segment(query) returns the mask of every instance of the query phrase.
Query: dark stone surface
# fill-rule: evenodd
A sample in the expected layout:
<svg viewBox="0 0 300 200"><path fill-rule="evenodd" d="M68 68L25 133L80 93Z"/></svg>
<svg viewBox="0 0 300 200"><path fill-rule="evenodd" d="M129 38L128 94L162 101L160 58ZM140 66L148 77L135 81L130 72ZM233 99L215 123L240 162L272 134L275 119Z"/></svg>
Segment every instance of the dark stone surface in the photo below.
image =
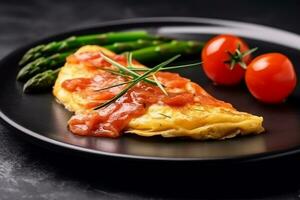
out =
<svg viewBox="0 0 300 200"><path fill-rule="evenodd" d="M299 156L261 163L220 166L222 165L206 166L192 164L188 165L163 163L165 164L97 159L72 156L61 152L49 151L20 138L20 134L0 120L0 199L160 199L198 199L202 198L210 199L223 197L229 199L299 199L300 179L299 170ZM12 0L8 1L0 1L0 58L22 45L40 38L69 29L81 27L99 23L103 21L128 18L160 16L182 16L207 17L231 19L268 25L295 32L300 34L299 17L300 1L221 1L211 0L207 2L194 0L178 1L163 0L157 1L142 0L136 1L132 0L124 1L119 0L101 1L97 0L83 1L76 0L70 1L49 0L41 1L35 0L21 1Z"/></svg>

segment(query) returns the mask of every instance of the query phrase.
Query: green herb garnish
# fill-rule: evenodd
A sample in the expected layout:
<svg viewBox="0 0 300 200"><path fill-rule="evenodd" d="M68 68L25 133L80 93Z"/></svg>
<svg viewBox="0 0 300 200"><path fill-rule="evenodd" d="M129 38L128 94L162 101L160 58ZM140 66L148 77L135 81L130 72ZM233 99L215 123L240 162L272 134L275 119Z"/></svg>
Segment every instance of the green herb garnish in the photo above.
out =
<svg viewBox="0 0 300 200"><path fill-rule="evenodd" d="M128 84L133 82L134 80L130 81L120 83L106 87L99 89L93 90L96 91L101 91L109 89L116 87L117 87Z"/></svg>
<svg viewBox="0 0 300 200"><path fill-rule="evenodd" d="M153 73L157 72L158 71L165 66L177 59L181 55L177 55L155 66L154 68L150 69L147 71L142 75L137 74L138 77L137 77L125 88L118 94L113 98L102 104L94 108L94 110L96 110L107 106L119 99L121 97L133 87L141 81L146 81L146 77ZM109 58L109 59L105 60L107 61L114 65L113 63L114 63L119 66L119 65L123 67L119 67L121 68L125 67L123 66ZM130 73L132 72L127 71ZM155 84L157 83L155 82L154 82Z"/></svg>
<svg viewBox="0 0 300 200"><path fill-rule="evenodd" d="M182 68L191 67L199 66L199 65L203 63L201 62L196 62L196 63L181 65L175 66L165 67L160 70L161 71L170 70ZM135 71L146 71L150 69L144 68L139 68L129 67L130 70Z"/></svg>
<svg viewBox="0 0 300 200"><path fill-rule="evenodd" d="M170 118L172 117L163 113L157 113L165 117Z"/></svg>
<svg viewBox="0 0 300 200"><path fill-rule="evenodd" d="M137 73L131 70L117 62L103 54L103 53L100 52L101 55L104 59L105 60L116 67L120 69L119 70L123 71L127 73L135 78L137 78L141 76ZM145 80L144 81L152 84L156 84L156 82L152 80L145 78Z"/></svg>
<svg viewBox="0 0 300 200"><path fill-rule="evenodd" d="M151 75L153 76L153 78L157 85L166 96L168 96L168 93L167 92L159 81L155 75L156 74Z"/></svg>

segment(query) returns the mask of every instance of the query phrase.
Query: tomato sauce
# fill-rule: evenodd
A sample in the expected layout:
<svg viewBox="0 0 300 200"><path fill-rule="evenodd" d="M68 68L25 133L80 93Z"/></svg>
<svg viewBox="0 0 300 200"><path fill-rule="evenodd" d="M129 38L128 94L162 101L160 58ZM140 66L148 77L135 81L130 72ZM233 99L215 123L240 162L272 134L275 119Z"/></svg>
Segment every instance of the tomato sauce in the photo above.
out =
<svg viewBox="0 0 300 200"><path fill-rule="evenodd" d="M131 80L99 69L93 78L79 78L67 80L62 83L62 87L68 91L80 94L88 103L84 105L89 110L85 112L77 114L69 120L69 130L75 134L86 136L113 137L112 138L118 137L122 134L122 130L126 128L131 119L141 116L146 112L148 107L154 104L168 105L174 107L182 107L186 105L195 103L232 108L230 104L217 100L205 92L203 88L187 79L175 73L165 72L156 72L157 79L164 85L168 95L164 94L159 87L142 81L137 84L115 102L105 107L91 111L90 109L100 105L105 102L111 99L116 95L123 90L126 85L121 85L117 87L111 87L111 86ZM102 58L91 53L86 55L82 55L78 58L73 56L67 61L74 62L78 62L89 63L88 66L92 63L98 67L112 67L103 60L99 63ZM112 59L126 65L126 59L122 56L117 56ZM109 88L102 91L101 88Z"/></svg>

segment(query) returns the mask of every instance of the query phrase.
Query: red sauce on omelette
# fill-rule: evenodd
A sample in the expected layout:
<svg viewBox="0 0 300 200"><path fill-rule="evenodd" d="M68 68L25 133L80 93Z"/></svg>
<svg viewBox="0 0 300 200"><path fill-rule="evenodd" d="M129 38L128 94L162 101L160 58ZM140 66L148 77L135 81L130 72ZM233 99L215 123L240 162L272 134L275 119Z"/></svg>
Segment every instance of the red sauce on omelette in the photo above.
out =
<svg viewBox="0 0 300 200"><path fill-rule="evenodd" d="M115 102L107 106L94 111L90 111L83 113L77 114L70 119L69 124L70 131L78 135L89 136L112 137L118 137L122 134L122 130L126 128L131 119L138 117L144 114L149 106L153 104L161 104L176 107L181 107L188 104L199 103L203 105L208 105L232 108L230 104L217 100L205 92L202 87L175 73L165 72L156 72L157 79L164 85L168 95L165 95L157 86L144 82L140 82ZM70 92L76 93L89 102L84 105L87 109L93 108L111 99L126 87L125 85L109 88L111 86L131 80L99 69L100 68L113 67L103 59L95 52L86 52L79 55L73 55L69 57L67 61L71 63L81 63L90 70L95 70L95 75L91 78L79 78L66 80L62 83L62 87ZM121 64L126 65L126 59L119 55L112 58Z"/></svg>

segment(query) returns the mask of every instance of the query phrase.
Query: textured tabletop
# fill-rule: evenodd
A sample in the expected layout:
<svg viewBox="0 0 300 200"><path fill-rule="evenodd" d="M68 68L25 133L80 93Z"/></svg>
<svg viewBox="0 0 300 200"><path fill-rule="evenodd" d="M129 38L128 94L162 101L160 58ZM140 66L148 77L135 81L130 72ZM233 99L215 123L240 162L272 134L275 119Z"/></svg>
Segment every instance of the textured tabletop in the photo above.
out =
<svg viewBox="0 0 300 200"><path fill-rule="evenodd" d="M21 134L0 120L0 199L71 199L75 200L90 199L197 199L203 198L208 199L224 197L228 199L299 199L300 190L299 156L289 157L284 159L252 164L207 165L171 163L132 162L121 160L114 160L79 157L65 153L54 151L50 151L34 144L22 137ZM104 21L129 18L161 16L182 16L207 17L236 20L267 25L291 31L300 34L299 18L300 20L300 1L234 1L230 0L224 1L211 0L207 2L195 0L176 1L166 0L155 1L143 0L136 1L132 0L125 1L117 0L102 1L96 0L83 1L75 0L64 1L54 0L35 0L21 1L12 0L8 1L0 1L0 59L20 46L46 36L66 30L100 23Z"/></svg>

